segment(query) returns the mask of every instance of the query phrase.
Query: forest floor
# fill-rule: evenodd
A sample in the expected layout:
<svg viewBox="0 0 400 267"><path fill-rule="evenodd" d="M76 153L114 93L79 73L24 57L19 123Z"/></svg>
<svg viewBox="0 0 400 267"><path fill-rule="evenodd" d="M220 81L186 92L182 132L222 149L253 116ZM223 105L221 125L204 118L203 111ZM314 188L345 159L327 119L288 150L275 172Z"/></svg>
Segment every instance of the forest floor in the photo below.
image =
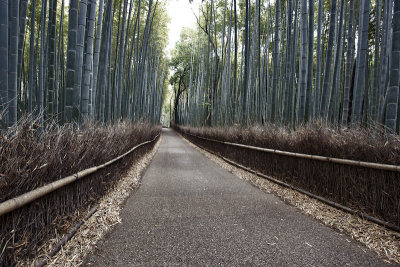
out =
<svg viewBox="0 0 400 267"><path fill-rule="evenodd" d="M273 265L326 266L330 265L371 266L384 266L389 264L372 251L343 234L302 213L294 207L289 205L273 194L262 191L217 165L175 134L172 130L163 129L163 138L159 148L144 176L140 187L127 201L121 212L121 221L99 246L95 253L89 259L87 265L97 266L168 265L228 265L232 266L243 265Z"/></svg>

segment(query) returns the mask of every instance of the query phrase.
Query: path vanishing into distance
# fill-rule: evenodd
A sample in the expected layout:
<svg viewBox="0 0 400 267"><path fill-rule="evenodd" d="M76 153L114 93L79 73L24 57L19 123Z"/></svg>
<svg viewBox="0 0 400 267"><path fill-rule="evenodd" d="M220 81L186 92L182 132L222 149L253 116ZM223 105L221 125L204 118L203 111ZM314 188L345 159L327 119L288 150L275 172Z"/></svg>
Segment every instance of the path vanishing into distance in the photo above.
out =
<svg viewBox="0 0 400 267"><path fill-rule="evenodd" d="M267 266L383 266L387 265L377 255L346 236L301 213L272 194L267 194L235 176L207 158L189 145L171 129L163 129L163 140L143 178L141 186L127 201L121 215L123 221L104 240L86 265L93 266L212 266L220 265L229 266L252 265Z"/></svg>

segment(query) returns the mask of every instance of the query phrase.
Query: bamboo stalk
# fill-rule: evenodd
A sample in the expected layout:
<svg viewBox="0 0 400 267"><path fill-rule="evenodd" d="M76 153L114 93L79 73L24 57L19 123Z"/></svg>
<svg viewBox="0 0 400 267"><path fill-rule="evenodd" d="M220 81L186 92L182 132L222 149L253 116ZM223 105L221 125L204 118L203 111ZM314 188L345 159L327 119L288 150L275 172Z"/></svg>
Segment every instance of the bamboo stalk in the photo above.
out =
<svg viewBox="0 0 400 267"><path fill-rule="evenodd" d="M137 149L147 144L155 141L160 135L159 134L151 140L142 143L137 145L125 153L101 165L92 167L81 171L75 174L68 176L56 181L41 187L35 189L31 191L21 195L0 203L0 217L6 214L30 203L58 189L63 187L100 170L123 158Z"/></svg>
<svg viewBox="0 0 400 267"><path fill-rule="evenodd" d="M77 223L74 227L70 228L70 229L66 235L64 235L62 239L56 244L48 255L40 260L37 265L38 267L42 267L46 265L51 258L58 253L61 248L71 239L83 224L97 211L97 207L93 207L88 213L85 217L84 219Z"/></svg>

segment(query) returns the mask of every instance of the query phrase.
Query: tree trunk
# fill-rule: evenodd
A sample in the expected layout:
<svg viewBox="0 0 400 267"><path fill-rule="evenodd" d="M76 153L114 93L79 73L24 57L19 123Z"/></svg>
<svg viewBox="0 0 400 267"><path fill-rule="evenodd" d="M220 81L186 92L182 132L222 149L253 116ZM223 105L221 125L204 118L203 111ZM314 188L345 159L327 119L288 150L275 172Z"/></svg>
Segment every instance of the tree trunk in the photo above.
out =
<svg viewBox="0 0 400 267"><path fill-rule="evenodd" d="M31 113L32 109L33 95L36 90L35 75L36 75L34 63L35 63L34 56L35 58L35 30L34 32L35 26L35 19L31 19L30 32L30 42L29 63L29 80L28 87L28 112ZM31 18L35 18L35 12L36 0L32 0L31 7Z"/></svg>
<svg viewBox="0 0 400 267"><path fill-rule="evenodd" d="M275 18L275 24L274 43L273 64L273 75L272 96L271 119L273 123L274 122L278 121L279 119L277 115L278 89L279 69L279 30L280 8L280 0L276 0L275 7L276 11Z"/></svg>
<svg viewBox="0 0 400 267"><path fill-rule="evenodd" d="M390 71L390 75L389 84L386 97L386 111L385 124L389 133L395 133L396 127L398 122L397 114L398 108L399 88L400 66L400 1L394 1L393 29L392 49L391 56L392 63Z"/></svg>
<svg viewBox="0 0 400 267"><path fill-rule="evenodd" d="M313 117L314 112L313 111L313 105L314 101L317 101L311 96L313 96L312 91L313 93L313 68L314 62L313 62L314 32L314 0L309 0L309 14L308 43L308 61L307 66L308 64L307 75L307 83L305 115L305 117L306 121Z"/></svg>
<svg viewBox="0 0 400 267"><path fill-rule="evenodd" d="M233 0L234 10L234 44L235 48L234 57L234 70L233 87L235 91L236 93L238 89L237 80L237 71L238 47L238 40L237 21L237 7L236 0ZM236 104L236 99L234 99L233 104L232 116L233 118L232 120L233 122L236 114L236 110L237 108L235 102Z"/></svg>
<svg viewBox="0 0 400 267"><path fill-rule="evenodd" d="M116 97L117 99L115 117L118 120L121 116L122 92L123 82L123 73L125 49L124 41L126 18L127 9L128 1L124 0L123 14L121 31L119 45L120 46L118 69L118 87L116 91L117 93Z"/></svg>
<svg viewBox="0 0 400 267"><path fill-rule="evenodd" d="M361 18L359 28L359 39L360 37L359 46L357 52L358 56L357 59L356 78L354 88L354 103L352 113L352 124L360 125L362 117L362 105L364 93L366 76L365 78L367 60L368 44L368 30L369 18L370 4L370 0L362 0L363 2L360 16Z"/></svg>
<svg viewBox="0 0 400 267"><path fill-rule="evenodd" d="M300 124L303 122L305 114L306 97L307 77L307 55L308 41L307 36L308 38L307 4L307 0L302 0L302 5L301 9L302 13L301 18L301 33L300 54L299 77L299 96L298 116L298 123Z"/></svg>
<svg viewBox="0 0 400 267"><path fill-rule="evenodd" d="M337 78L339 74L340 76L341 66L341 60L340 60L342 52L342 37L343 25L344 9L345 1L343 0L341 2L341 6L339 19L340 19L339 23L337 43L336 53L335 58L335 62L332 81L331 94L329 104L328 117L330 117L331 121L336 123L338 119L334 114L336 113L335 107L336 107L337 102L339 102L339 95L340 93L338 89L337 82L338 84Z"/></svg>
<svg viewBox="0 0 400 267"><path fill-rule="evenodd" d="M42 1L41 20L41 32L40 41L41 39L40 46L40 52L39 73L39 94L38 98L39 114L39 126L40 124L42 130L41 131L43 130L44 102L44 85L45 79L44 75L45 73L44 64L45 42L45 30L46 10L47 0L43 0L45 1Z"/></svg>
<svg viewBox="0 0 400 267"><path fill-rule="evenodd" d="M347 48L345 76L345 81L343 97L343 103L342 122L342 126L348 125L349 109L350 94L351 76L351 72L353 68L354 54L354 38L353 34L354 14L354 0L350 0L350 7L349 14L350 12L347 40L348 38L347 44Z"/></svg>
<svg viewBox="0 0 400 267"><path fill-rule="evenodd" d="M326 56L324 76L322 92L322 97L320 111L320 117L325 120L327 115L327 110L329 102L330 77L332 61L332 54L335 36L336 18L337 0L332 0L331 3L330 19L329 34L327 48L327 52Z"/></svg>
<svg viewBox="0 0 400 267"><path fill-rule="evenodd" d="M17 120L17 80L18 58L18 46L19 24L19 1L14 0L9 2L9 17L8 40L9 44L8 49L8 126L12 126Z"/></svg>
<svg viewBox="0 0 400 267"><path fill-rule="evenodd" d="M378 97L379 91L379 66L380 58L379 60L380 44L379 42L380 38L380 29L381 13L382 9L381 0L376 0L376 8L375 6L376 11L375 20L376 18L375 31L375 43L374 68L373 73L374 71L373 82L373 95L372 97L373 103L371 103L372 112L372 116L374 120L378 120L378 104L380 100Z"/></svg>
<svg viewBox="0 0 400 267"><path fill-rule="evenodd" d="M90 78L92 73L93 53L93 46L94 28L96 13L96 0L89 0L89 12L87 15L87 26L86 43L85 62L84 67L82 87L81 104L81 111L83 118L88 117L91 111L91 103L90 99L92 90L91 87Z"/></svg>
<svg viewBox="0 0 400 267"><path fill-rule="evenodd" d="M49 0L50 2L49 14L48 35L49 42L48 47L48 89L47 114L50 116L54 115L57 112L54 107L55 99L55 80L56 46L56 27L57 5L57 0Z"/></svg>
<svg viewBox="0 0 400 267"><path fill-rule="evenodd" d="M97 107L98 102L97 99L97 82L99 70L99 65L100 51L102 40L102 32L107 30L102 28L103 24L104 2L104 0L100 0L99 6L99 10L98 14L96 31L95 46L94 50L93 69L93 80L92 87L93 93L92 91L93 98L92 103L93 114L97 114L98 113L93 111L97 110Z"/></svg>
<svg viewBox="0 0 400 267"><path fill-rule="evenodd" d="M314 100L314 118L318 116L319 112L320 104L320 98L321 80L322 60L321 41L322 21L323 5L323 1L319 0L318 5L318 19L317 34L317 38L316 59L316 70L315 79Z"/></svg>
<svg viewBox="0 0 400 267"><path fill-rule="evenodd" d="M82 114L81 115L80 105L81 99L83 64L84 51L85 39L86 23L87 7L87 0L81 0L79 11L78 26L77 40L76 47L75 70L74 77L74 82L73 105L73 119L76 121L80 121Z"/></svg>
<svg viewBox="0 0 400 267"><path fill-rule="evenodd" d="M28 4L28 0L20 0L19 21L19 27L18 48L18 67L17 80L18 78L17 89L18 89L17 93L20 101L22 101L22 86L23 60L23 52L25 36L26 21Z"/></svg>
<svg viewBox="0 0 400 267"><path fill-rule="evenodd" d="M64 122L72 122L73 117L72 115L73 111L74 99L75 71L76 53L77 38L78 24L78 8L79 4L78 0L70 0L69 14L68 31L67 56L67 63L66 84L65 93Z"/></svg>

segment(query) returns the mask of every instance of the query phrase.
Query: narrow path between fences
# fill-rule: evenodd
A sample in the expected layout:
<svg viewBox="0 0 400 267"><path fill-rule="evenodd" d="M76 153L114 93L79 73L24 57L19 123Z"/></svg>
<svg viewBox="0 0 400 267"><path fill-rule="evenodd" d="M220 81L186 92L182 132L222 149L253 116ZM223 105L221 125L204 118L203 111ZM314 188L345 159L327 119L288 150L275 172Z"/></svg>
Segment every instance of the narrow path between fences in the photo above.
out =
<svg viewBox="0 0 400 267"><path fill-rule="evenodd" d="M88 265L98 266L173 265L194 265L198 266L211 265L262 265L296 265L383 266L387 265L376 254L367 250L346 236L337 232L302 214L273 195L265 193L223 169L191 147L170 129L163 129L163 139L158 151L143 178L141 188L127 200L121 215L122 221L104 241L89 260Z"/></svg>

